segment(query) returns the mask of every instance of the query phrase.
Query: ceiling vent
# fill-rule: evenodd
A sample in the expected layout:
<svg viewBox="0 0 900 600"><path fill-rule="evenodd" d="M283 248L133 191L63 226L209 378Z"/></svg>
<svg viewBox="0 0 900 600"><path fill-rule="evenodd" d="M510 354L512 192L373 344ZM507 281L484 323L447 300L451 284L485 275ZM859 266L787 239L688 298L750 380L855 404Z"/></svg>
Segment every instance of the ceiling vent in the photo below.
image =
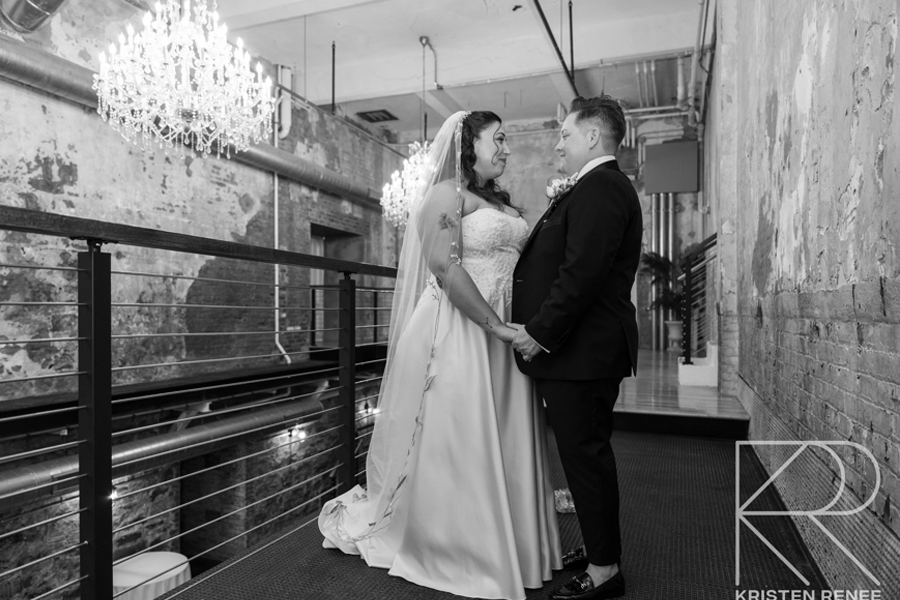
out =
<svg viewBox="0 0 900 600"><path fill-rule="evenodd" d="M8 24L16 31L22 33L32 33L44 25L63 5L68 0L0 0L0 13Z"/></svg>
<svg viewBox="0 0 900 600"><path fill-rule="evenodd" d="M362 119L370 123L378 123L397 120L399 119L388 111L383 109L369 111L356 113Z"/></svg>

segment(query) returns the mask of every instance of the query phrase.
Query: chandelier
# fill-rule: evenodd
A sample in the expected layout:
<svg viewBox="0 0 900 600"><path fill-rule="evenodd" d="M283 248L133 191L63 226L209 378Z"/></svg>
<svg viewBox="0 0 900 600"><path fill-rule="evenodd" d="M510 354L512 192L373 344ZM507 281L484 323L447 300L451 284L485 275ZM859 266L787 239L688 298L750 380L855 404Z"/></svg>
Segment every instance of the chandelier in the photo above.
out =
<svg viewBox="0 0 900 600"><path fill-rule="evenodd" d="M410 157L404 160L402 170L393 171L390 183L385 184L382 191L381 204L384 218L397 227L403 230L407 221L410 203L421 186L426 184L431 174L433 167L428 157L429 144L426 140L425 144L414 142L409 145Z"/></svg>
<svg viewBox="0 0 900 600"><path fill-rule="evenodd" d="M126 35L120 33L117 44L109 45L109 55L99 54L100 72L94 76L93 88L99 93L98 114L127 140L136 143L139 136L144 150L153 142L168 151L177 145L183 155L185 144L207 157L214 149L218 157L224 151L230 158L230 147L243 151L272 133L271 115L274 107L271 78L263 80L262 65L258 62L254 73L250 67L250 54L243 49L243 41L238 37L236 49L226 40L227 26L219 21L215 0L209 9L206 0L166 0L164 5L157 1L154 14L148 11L143 18L144 29L138 33L129 23Z"/></svg>

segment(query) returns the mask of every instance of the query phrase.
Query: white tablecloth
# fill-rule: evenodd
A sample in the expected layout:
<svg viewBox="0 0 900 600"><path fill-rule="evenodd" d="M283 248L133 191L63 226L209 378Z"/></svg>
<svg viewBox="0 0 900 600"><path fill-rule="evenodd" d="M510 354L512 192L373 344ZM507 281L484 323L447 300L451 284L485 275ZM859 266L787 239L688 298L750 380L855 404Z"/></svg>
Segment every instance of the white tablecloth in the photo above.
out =
<svg viewBox="0 0 900 600"><path fill-rule="evenodd" d="M113 594L118 594L134 587L139 586L127 593L117 597L116 600L151 600L189 580L191 576L190 567L186 557L182 554L171 552L148 552L125 561L113 567Z"/></svg>

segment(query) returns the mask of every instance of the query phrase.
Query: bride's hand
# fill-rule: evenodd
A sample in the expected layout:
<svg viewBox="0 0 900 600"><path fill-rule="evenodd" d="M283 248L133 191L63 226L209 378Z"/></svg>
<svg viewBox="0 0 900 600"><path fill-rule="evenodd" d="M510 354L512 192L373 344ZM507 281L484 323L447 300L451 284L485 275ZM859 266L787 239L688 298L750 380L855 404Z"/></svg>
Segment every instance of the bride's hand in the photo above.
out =
<svg viewBox="0 0 900 600"><path fill-rule="evenodd" d="M505 325L503 325L494 328L493 332L496 337L505 344L510 345L515 338L516 330Z"/></svg>

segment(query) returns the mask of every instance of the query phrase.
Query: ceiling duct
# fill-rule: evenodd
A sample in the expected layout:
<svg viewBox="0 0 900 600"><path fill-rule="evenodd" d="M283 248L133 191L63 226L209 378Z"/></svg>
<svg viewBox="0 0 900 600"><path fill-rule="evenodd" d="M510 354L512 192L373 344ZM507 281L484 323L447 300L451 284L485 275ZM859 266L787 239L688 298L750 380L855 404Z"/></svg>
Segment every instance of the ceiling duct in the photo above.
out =
<svg viewBox="0 0 900 600"><path fill-rule="evenodd" d="M0 11L5 21L16 31L22 33L32 33L42 27L53 15L57 13L68 0L0 0Z"/></svg>

